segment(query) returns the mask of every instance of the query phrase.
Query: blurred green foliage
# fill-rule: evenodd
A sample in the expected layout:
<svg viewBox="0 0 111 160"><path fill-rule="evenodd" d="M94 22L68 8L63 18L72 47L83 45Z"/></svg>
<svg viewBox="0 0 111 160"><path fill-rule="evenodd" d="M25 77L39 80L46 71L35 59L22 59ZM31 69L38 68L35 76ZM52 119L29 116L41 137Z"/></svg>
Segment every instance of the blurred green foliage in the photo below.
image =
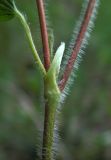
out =
<svg viewBox="0 0 111 160"><path fill-rule="evenodd" d="M59 130L60 134L60 140L58 160L111 160L111 52L111 19L110 21L111 13L111 1L109 0L105 1L101 0L98 17L96 21L96 26L93 32L83 61L80 66L77 76L68 98L67 99L60 114L60 126ZM0 160L32 160L40 154L41 141L42 137L40 130L42 131L43 127L43 115L44 111L43 102L43 90L42 79L39 71L35 69L35 67L32 56L22 29L18 22L15 19L10 22L0 23ZM69 0L71 1L63 0L51 0L49 3L49 11L55 35L55 49L57 48L61 41L65 41L67 45L70 39L70 35L79 16L83 0ZM30 0L16 0L19 6L27 16L33 35L35 41L41 57L42 58L41 42L39 25L35 2L35 1L30 2ZM38 149L38 153L36 155L36 149Z"/></svg>

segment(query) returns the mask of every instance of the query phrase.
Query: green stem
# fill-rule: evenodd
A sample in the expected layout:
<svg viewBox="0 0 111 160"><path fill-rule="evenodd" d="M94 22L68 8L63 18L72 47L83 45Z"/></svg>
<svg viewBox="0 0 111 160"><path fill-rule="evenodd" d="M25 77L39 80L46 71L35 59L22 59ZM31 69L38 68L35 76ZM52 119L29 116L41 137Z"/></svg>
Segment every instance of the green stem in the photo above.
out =
<svg viewBox="0 0 111 160"><path fill-rule="evenodd" d="M46 71L41 61L35 46L34 43L34 41L33 41L30 29L25 18L19 10L15 7L15 13L18 18L22 24L26 33L29 43L30 47L32 51L33 55L34 58L36 63L38 64L40 69L44 76L46 75Z"/></svg>
<svg viewBox="0 0 111 160"><path fill-rule="evenodd" d="M45 102L45 113L44 126L43 141L42 156L42 160L52 160L53 158L53 151L54 135L54 126L55 122L56 112L60 97L60 92L57 85L55 77L52 74L48 74L48 72L44 80L44 86Z"/></svg>
<svg viewBox="0 0 111 160"><path fill-rule="evenodd" d="M65 43L61 43L60 47L57 50L50 67L45 77L44 78L44 88L45 106L45 111L44 128L43 141L42 160L52 160L53 158L53 152L54 134L54 127L56 118L56 114L57 108L59 104L60 100L60 95L61 95L60 91L58 87L57 81L60 68L60 66L61 62L65 47Z"/></svg>

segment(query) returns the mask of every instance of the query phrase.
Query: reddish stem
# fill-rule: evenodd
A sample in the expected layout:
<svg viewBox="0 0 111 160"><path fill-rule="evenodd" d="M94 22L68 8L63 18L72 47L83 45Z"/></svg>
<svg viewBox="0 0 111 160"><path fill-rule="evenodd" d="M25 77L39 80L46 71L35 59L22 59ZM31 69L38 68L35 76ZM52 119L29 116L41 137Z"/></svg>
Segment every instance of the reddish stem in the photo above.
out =
<svg viewBox="0 0 111 160"><path fill-rule="evenodd" d="M44 61L45 69L48 70L50 66L50 53L48 39L48 35L46 23L45 13L43 0L36 0L37 5L38 9L39 18L40 22L41 33L43 46L44 57Z"/></svg>
<svg viewBox="0 0 111 160"><path fill-rule="evenodd" d="M81 48L81 46L85 36L85 34L87 30L88 25L92 15L93 11L96 1L97 0L89 0L89 2L84 18L79 32L77 37L76 42L74 46L73 51L70 58L69 59L65 69L64 73L60 82L59 85L60 90L63 91L63 89L64 89L67 82L69 78L74 65L74 63Z"/></svg>

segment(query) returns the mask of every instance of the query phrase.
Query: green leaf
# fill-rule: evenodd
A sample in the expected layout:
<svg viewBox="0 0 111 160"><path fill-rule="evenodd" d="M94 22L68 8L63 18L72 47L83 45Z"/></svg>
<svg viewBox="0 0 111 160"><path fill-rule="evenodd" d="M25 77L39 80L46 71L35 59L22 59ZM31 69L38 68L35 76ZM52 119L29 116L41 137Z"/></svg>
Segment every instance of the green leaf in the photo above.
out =
<svg viewBox="0 0 111 160"><path fill-rule="evenodd" d="M7 21L13 18L14 18L15 13L14 6L15 8L14 1L15 0L0 0L0 21Z"/></svg>
<svg viewBox="0 0 111 160"><path fill-rule="evenodd" d="M57 76L58 76L60 69L60 67L62 59L64 52L65 48L65 44L63 41L57 50L53 60L51 66L49 70L49 72L55 74Z"/></svg>

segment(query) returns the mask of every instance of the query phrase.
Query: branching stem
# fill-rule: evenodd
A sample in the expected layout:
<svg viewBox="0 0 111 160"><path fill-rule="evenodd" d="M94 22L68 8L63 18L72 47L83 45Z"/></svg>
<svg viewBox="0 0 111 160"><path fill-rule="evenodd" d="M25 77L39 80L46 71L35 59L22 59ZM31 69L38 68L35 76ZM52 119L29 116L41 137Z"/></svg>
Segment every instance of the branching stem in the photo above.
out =
<svg viewBox="0 0 111 160"><path fill-rule="evenodd" d="M43 0L36 0L37 5L38 9L39 18L40 22L41 33L43 46L44 60L45 69L48 70L50 66L50 52L48 40L48 35L46 23L45 13Z"/></svg>
<svg viewBox="0 0 111 160"><path fill-rule="evenodd" d="M56 114L57 108L60 98L60 92L58 86L56 82L55 76L54 76L52 71L50 70L49 70L44 80L44 91L45 103L45 107L44 124L43 140L42 153L42 160L52 160L53 158L53 152L54 136L54 127Z"/></svg>
<svg viewBox="0 0 111 160"><path fill-rule="evenodd" d="M94 5L95 7L96 0L89 0L89 1L86 11L81 27L77 37L76 42L74 46L73 51L67 63L64 73L60 82L59 85L60 90L63 91L67 82L69 78L74 65L74 63L81 48L82 43L84 39L86 33L90 20L93 13Z"/></svg>

